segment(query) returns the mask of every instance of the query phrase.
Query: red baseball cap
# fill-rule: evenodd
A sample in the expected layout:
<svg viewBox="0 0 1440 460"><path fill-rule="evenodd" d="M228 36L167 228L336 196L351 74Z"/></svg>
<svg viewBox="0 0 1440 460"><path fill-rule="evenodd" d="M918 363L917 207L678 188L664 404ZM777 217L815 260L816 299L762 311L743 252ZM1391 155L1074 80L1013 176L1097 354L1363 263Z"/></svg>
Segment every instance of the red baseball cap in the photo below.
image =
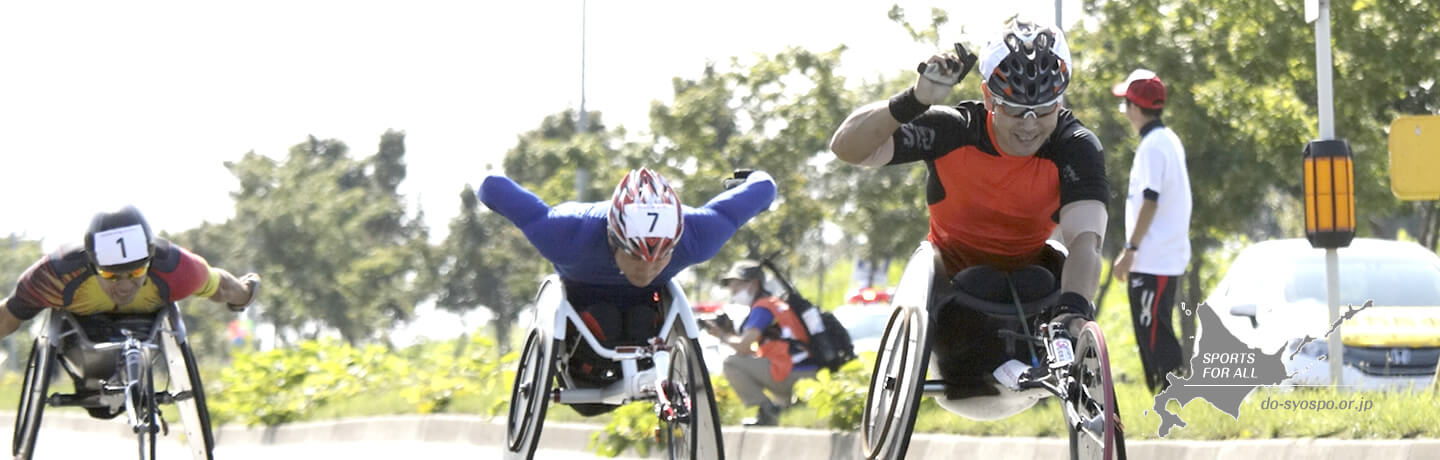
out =
<svg viewBox="0 0 1440 460"><path fill-rule="evenodd" d="M1123 97L1137 106L1148 109L1159 109L1164 107L1166 96L1166 90L1164 84L1153 71L1142 69L1137 69L1130 74L1125 81L1116 85L1112 89L1112 94L1117 97Z"/></svg>

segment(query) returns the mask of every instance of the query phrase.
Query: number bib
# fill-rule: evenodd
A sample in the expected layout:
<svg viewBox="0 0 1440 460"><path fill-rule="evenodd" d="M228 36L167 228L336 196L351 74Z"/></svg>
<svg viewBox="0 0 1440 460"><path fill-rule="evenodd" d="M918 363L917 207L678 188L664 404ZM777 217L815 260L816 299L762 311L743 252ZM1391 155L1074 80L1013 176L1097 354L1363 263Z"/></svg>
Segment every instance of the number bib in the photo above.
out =
<svg viewBox="0 0 1440 460"><path fill-rule="evenodd" d="M623 211L627 237L632 238L638 237L651 238L670 238L675 236L675 230L678 226L679 212L675 205L655 204L629 204L624 206Z"/></svg>
<svg viewBox="0 0 1440 460"><path fill-rule="evenodd" d="M101 266L111 266L124 264L137 261L148 257L148 251L145 233L143 227L139 225L133 225L96 233L92 236L96 263Z"/></svg>

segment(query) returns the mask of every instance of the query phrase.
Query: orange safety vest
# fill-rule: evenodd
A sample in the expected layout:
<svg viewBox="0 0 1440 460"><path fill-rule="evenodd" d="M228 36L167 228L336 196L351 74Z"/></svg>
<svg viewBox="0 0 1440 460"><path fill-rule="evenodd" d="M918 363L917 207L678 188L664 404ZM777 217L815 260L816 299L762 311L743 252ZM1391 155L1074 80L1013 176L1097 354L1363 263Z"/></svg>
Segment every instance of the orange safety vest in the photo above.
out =
<svg viewBox="0 0 1440 460"><path fill-rule="evenodd" d="M778 340L772 340L762 339L757 351L759 357L764 358L770 362L770 374L775 381L781 381L787 378L793 367L795 362L805 359L809 355L803 352L791 355L791 344L792 340L808 345L809 337L801 319L785 302L774 296L769 296L756 299L751 308L763 308L769 311L780 329L782 338Z"/></svg>

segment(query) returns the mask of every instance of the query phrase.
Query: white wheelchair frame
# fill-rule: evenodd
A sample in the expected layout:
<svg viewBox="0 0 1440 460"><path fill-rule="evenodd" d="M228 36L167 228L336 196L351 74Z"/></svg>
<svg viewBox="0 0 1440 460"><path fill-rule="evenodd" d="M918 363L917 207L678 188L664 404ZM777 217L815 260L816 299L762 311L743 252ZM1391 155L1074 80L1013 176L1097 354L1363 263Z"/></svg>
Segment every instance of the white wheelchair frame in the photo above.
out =
<svg viewBox="0 0 1440 460"><path fill-rule="evenodd" d="M507 421L508 455L532 459L542 430L546 401L568 404L622 404L634 401L657 400L656 410L664 425L669 424L667 436L678 430L693 433L687 449L692 458L725 458L713 390L698 342L699 332L688 298L678 284L672 280L667 285L668 303L659 332L644 346L605 347L597 339L568 300L563 283L557 275L550 275L542 281L535 300L536 313L531 322L512 393L510 415ZM621 377L603 388L578 388L564 367L575 349L561 350L563 346L579 347L578 343L565 344L566 331L572 328L598 356L620 363ZM676 376L687 370L688 374L680 375L685 384L698 386L679 393L684 401L673 401L662 388ZM706 420L712 426L714 436L696 431L695 427ZM516 411L522 397L527 407L522 421L516 421ZM638 360L652 358L653 368L640 370ZM684 370L672 368L672 363L682 359L689 365ZM536 366L531 359L547 361L546 366ZM670 440L672 450L682 448L677 441ZM559 385L551 390L553 380L559 380ZM690 430L675 424L690 424Z"/></svg>
<svg viewBox="0 0 1440 460"><path fill-rule="evenodd" d="M92 408L123 406L128 420L139 440L141 458L153 458L156 434L162 430L168 434L168 427L158 411L159 404L174 404L179 408L187 443L194 459L213 459L214 438L199 372L178 307L171 303L152 314L148 334L131 335L132 330L122 325L113 326L127 337L118 341L94 341L86 333L79 319L71 313L55 309L44 310L32 349L21 396L21 413L17 413L12 454L27 460L33 453L45 406L74 406ZM97 392L83 396L76 394L46 394L56 363L73 377L98 378L95 373L105 374L107 366L116 374L106 375ZM169 384L165 391L155 391L152 368L157 353L162 353L166 359ZM116 376L128 381L117 387L107 383ZM69 348L61 350L67 339L74 337L74 342ZM143 313L130 321L144 321Z"/></svg>

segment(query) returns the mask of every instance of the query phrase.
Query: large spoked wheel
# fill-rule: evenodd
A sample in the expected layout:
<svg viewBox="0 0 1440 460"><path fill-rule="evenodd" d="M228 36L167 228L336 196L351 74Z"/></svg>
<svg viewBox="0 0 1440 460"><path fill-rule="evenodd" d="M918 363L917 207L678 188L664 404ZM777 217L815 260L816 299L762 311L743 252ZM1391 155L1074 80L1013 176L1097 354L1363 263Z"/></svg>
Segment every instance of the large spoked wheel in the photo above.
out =
<svg viewBox="0 0 1440 460"><path fill-rule="evenodd" d="M521 358L512 389L507 421L507 448L509 452L527 459L532 458L536 449L547 410L551 388L554 380L556 342L540 329L531 329L522 350Z"/></svg>
<svg viewBox="0 0 1440 460"><path fill-rule="evenodd" d="M170 395L180 413L184 430L193 458L203 460L213 460L214 439L212 427L202 380L200 376L198 363L188 342L181 342L176 337L167 335L163 339L170 380Z"/></svg>
<svg viewBox="0 0 1440 460"><path fill-rule="evenodd" d="M29 460L33 454L44 410L46 405L45 401L50 378L55 362L55 347L37 340L33 344L27 363L17 411L12 448L12 454L17 459Z"/></svg>
<svg viewBox="0 0 1440 460"><path fill-rule="evenodd" d="M670 460L723 459L723 435L720 427L718 411L710 378L697 340L677 334L672 336L669 342L671 361L667 380L672 386L681 390L669 392L673 398L671 402L679 416L666 421L666 439Z"/></svg>
<svg viewBox="0 0 1440 460"><path fill-rule="evenodd" d="M864 407L862 422L862 448L867 459L904 459L923 393L924 380L929 358L930 345L927 341L928 313L922 308L901 306L894 310L882 337Z"/></svg>
<svg viewBox="0 0 1440 460"><path fill-rule="evenodd" d="M1105 340L1098 323L1089 320L1083 327L1075 345L1076 361L1073 365L1070 386L1072 395L1065 410L1069 432L1071 457L1075 460L1125 460L1123 429L1116 400Z"/></svg>

